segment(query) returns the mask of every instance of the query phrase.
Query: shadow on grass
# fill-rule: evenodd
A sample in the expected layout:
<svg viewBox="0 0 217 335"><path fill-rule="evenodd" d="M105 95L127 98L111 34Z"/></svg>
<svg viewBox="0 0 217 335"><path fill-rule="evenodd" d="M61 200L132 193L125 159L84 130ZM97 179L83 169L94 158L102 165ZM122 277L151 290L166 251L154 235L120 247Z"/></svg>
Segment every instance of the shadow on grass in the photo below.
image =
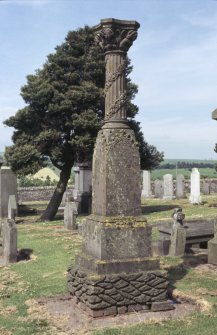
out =
<svg viewBox="0 0 217 335"><path fill-rule="evenodd" d="M33 215L37 214L37 210L30 207L26 205L19 205L18 208L19 215L26 216Z"/></svg>
<svg viewBox="0 0 217 335"><path fill-rule="evenodd" d="M20 262L18 261L30 260L31 256L32 252L33 254L33 249L29 249L28 248L24 249L20 249L18 252L17 261Z"/></svg>
<svg viewBox="0 0 217 335"><path fill-rule="evenodd" d="M158 205L146 206L144 203L141 207L142 211L142 214L150 214L152 213L166 211L171 210L180 206L177 206L177 204L175 205Z"/></svg>
<svg viewBox="0 0 217 335"><path fill-rule="evenodd" d="M188 273L188 269L197 267L199 265L203 264L207 264L208 258L207 254L199 254L195 255L193 251L190 253L186 254L183 258L183 262L180 264L173 266L169 267L167 270L169 283L168 298L174 300L173 295L173 291L176 287L176 282L182 280Z"/></svg>

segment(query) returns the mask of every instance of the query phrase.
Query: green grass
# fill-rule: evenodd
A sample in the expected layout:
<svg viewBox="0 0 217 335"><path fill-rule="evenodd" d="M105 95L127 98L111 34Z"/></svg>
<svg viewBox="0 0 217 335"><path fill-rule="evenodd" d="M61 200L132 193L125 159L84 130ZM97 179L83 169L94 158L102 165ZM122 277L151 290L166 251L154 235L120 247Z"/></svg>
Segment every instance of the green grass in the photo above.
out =
<svg viewBox="0 0 217 335"><path fill-rule="evenodd" d="M78 235L74 235L64 229L62 220L48 223L37 223L37 216L29 216L18 218L18 243L19 249L28 249L32 254L32 259L28 261L24 260L0 269L0 335L32 335L36 334L51 335L59 334L52 327L52 323L45 313L34 310L34 303L35 299L67 292L66 277L67 267L74 262L75 254L79 252L81 244L81 240ZM209 301L213 306L211 310L205 313L197 312L180 320L171 320L163 322L154 322L146 324L141 323L135 326L93 331L94 335L140 334L177 335L181 334L196 335L216 335L217 321L217 278L215 273L199 272L195 266L183 266L182 262L189 263L194 260L194 255L183 258L161 258L161 265L168 270L171 285L186 294ZM186 215L186 219L199 218L216 218L217 209L211 206L217 203L217 194L209 196L202 196L203 204L194 206L189 204L187 199L169 201L158 199L145 200L143 204L143 213L151 224L171 220L171 214L174 206L181 206Z"/></svg>

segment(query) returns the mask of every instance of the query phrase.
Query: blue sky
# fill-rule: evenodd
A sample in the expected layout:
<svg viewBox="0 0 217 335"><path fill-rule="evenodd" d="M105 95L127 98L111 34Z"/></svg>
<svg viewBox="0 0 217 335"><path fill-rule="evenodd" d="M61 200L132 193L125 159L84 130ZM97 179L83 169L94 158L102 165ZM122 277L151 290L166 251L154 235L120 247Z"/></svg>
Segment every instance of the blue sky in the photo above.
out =
<svg viewBox="0 0 217 335"><path fill-rule="evenodd" d="M3 126L2 121L15 114L18 109L23 107L24 103L20 95L20 87L26 83L26 75L34 73L36 69L41 67L46 60L46 56L54 51L55 46L62 43L69 30L74 30L87 24L91 26L99 23L100 19L112 17L118 19L137 20L141 25L138 33L138 37L128 53L134 67L131 78L139 87L139 92L134 102L139 106L138 120L141 124L146 140L165 153L165 158L217 159L217 154L213 151L217 138L217 123L211 119L211 112L217 108L217 0L209 0L88 0L0 0L0 39L1 43L0 54L0 152L11 143L11 137L13 129Z"/></svg>

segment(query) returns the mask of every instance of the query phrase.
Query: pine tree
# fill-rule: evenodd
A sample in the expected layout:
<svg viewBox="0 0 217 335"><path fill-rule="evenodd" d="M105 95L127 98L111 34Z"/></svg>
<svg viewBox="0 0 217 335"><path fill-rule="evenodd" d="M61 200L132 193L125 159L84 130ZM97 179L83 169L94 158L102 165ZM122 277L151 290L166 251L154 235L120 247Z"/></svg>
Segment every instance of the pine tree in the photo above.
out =
<svg viewBox="0 0 217 335"><path fill-rule="evenodd" d="M70 176L72 168L75 162L91 161L96 137L104 115L104 97L103 92L105 80L105 71L104 56L101 50L94 43L94 37L90 28L86 26L75 31L69 32L65 40L61 45L56 47L55 53L48 55L46 63L33 75L27 75L27 84L21 88L21 95L27 105L3 123L15 129L12 138L14 144L6 148L6 159L14 171L19 175L33 174L50 162L60 170L60 178L51 200L41 218L43 220L50 220L54 218L60 204ZM145 141L139 125L134 119L139 108L131 102L137 92L137 87L128 77L127 81L128 89L128 95L127 114L131 124L135 131L140 150L142 168L150 169L159 164L163 157L154 146L148 145ZM133 70L128 59L127 75Z"/></svg>

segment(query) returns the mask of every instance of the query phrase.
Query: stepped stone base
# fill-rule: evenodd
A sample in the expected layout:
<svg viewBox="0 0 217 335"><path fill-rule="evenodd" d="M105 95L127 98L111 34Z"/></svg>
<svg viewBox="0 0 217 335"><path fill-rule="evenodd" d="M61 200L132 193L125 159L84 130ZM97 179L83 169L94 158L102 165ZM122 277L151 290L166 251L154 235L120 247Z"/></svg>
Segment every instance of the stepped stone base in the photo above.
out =
<svg viewBox="0 0 217 335"><path fill-rule="evenodd" d="M68 285L70 293L72 294L79 307L93 317L121 314L129 312L142 311L151 311L170 310L175 308L167 299L167 291L168 283L166 271L156 270L134 273L124 273L105 275L100 275L89 273L72 267L68 269Z"/></svg>

